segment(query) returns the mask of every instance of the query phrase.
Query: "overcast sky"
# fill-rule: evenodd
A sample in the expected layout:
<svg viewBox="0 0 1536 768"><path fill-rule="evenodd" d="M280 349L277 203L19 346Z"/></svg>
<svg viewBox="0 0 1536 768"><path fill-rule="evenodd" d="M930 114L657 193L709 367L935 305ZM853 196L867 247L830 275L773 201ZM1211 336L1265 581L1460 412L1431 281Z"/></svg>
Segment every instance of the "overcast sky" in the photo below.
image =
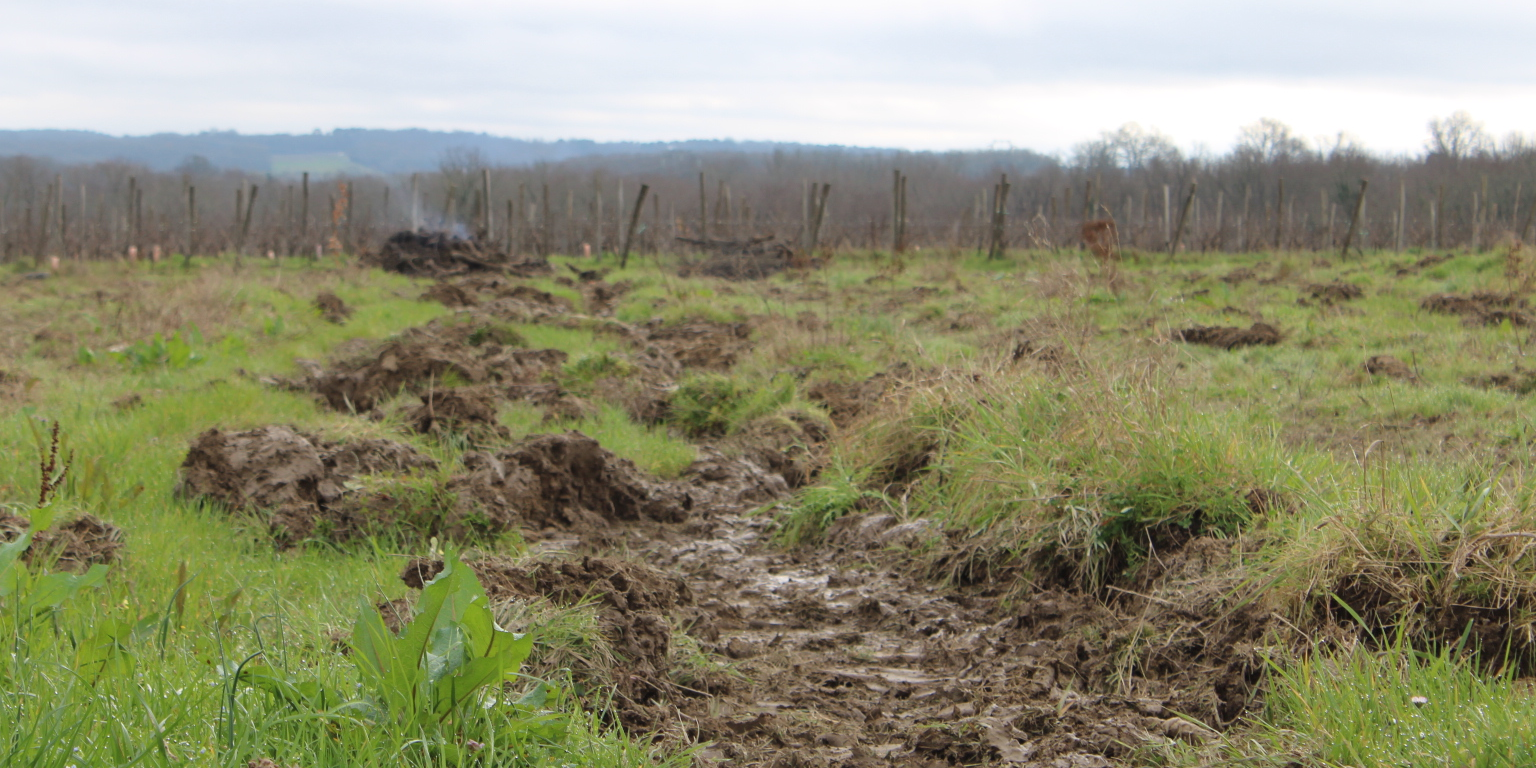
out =
<svg viewBox="0 0 1536 768"><path fill-rule="evenodd" d="M624 140L725 138L943 149L1006 145L1055 152L1130 121L1168 133L1182 147L1225 151L1243 125L1274 116L1311 138L1349 132L1374 150L1417 152L1430 118L1466 109L1495 135L1536 129L1536 2L1497 0L1292 0L1286 3L1227 0L992 2L785 0L775 3L437 0L3 0L0 4L0 128L81 128L119 134L230 129L246 132L304 132L348 127L462 129L522 138Z"/></svg>

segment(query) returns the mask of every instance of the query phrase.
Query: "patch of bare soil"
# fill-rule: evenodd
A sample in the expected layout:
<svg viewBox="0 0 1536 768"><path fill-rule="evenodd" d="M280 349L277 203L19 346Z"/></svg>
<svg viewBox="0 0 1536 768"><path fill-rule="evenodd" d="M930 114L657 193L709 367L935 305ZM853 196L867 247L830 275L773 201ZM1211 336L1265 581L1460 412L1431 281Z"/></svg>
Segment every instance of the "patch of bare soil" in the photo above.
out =
<svg viewBox="0 0 1536 768"><path fill-rule="evenodd" d="M1364 365L1365 372L1372 375L1379 375L1410 382L1417 382L1418 378L1410 366L1399 359L1389 355L1378 355L1368 359Z"/></svg>
<svg viewBox="0 0 1536 768"><path fill-rule="evenodd" d="M1466 382L1472 385L1488 389L1501 389L1519 395L1526 395L1536 392L1536 371L1525 370L1517 366L1513 370L1506 372L1500 372L1469 378Z"/></svg>
<svg viewBox="0 0 1536 768"><path fill-rule="evenodd" d="M674 324L652 323L645 328L647 342L674 357L682 367L725 371L735 365L739 355L745 352L750 344L751 326L746 322L726 323L707 321L694 321Z"/></svg>
<svg viewBox="0 0 1536 768"><path fill-rule="evenodd" d="M1250 280L1254 280L1258 278L1257 274L1252 268L1243 267L1232 271L1220 278L1221 281L1230 285L1237 285Z"/></svg>
<svg viewBox="0 0 1536 768"><path fill-rule="evenodd" d="M621 406L636 422L651 425L660 424L666 420L670 412L670 397L676 380L682 373L682 366L671 354L657 347L643 347L617 357L631 368L624 376L605 377L593 383L593 394Z"/></svg>
<svg viewBox="0 0 1536 768"><path fill-rule="evenodd" d="M1333 303L1357 299L1363 297L1364 293L1360 287L1353 284L1335 281L1330 283L1322 284L1310 284L1305 289L1306 293L1314 299L1329 303Z"/></svg>
<svg viewBox="0 0 1536 768"><path fill-rule="evenodd" d="M1173 339L1189 343L1216 347L1227 350L1250 346L1278 344L1281 339L1281 335L1278 329L1266 323L1256 322L1246 329L1234 327L1198 326L1174 331L1170 334Z"/></svg>
<svg viewBox="0 0 1536 768"><path fill-rule="evenodd" d="M593 317L602 317L611 316L619 299L633 288L632 283L628 281L621 281L617 283L610 283L599 280L585 281L579 285L584 299L586 312Z"/></svg>
<svg viewBox="0 0 1536 768"><path fill-rule="evenodd" d="M1454 258L1453 254L1448 253L1443 255L1428 255L1418 260L1412 265L1407 267L1399 268L1396 273L1398 277L1416 274L1423 270L1449 261Z"/></svg>
<svg viewBox="0 0 1536 768"><path fill-rule="evenodd" d="M445 232L420 232L402 231L389 236L377 252L364 256L365 263L390 271L412 276L441 276L476 271L500 271L500 267L491 260L495 257L473 240L454 236Z"/></svg>
<svg viewBox="0 0 1536 768"><path fill-rule="evenodd" d="M1230 545L1198 538L1171 552L1132 589L1104 598L1051 589L1008 602L1000 595L1007 582L957 592L918 580L900 558L859 554L872 548L943 543L945 538L927 522L902 523L890 514L845 522L851 547L789 553L769 545L770 522L716 510L663 537L627 543L654 564L681 573L698 602L685 613L699 646L734 667L737 676L712 678L707 692L691 685L668 693L652 707L672 707L691 739L711 743L702 756L713 764L757 766L805 765L834 766L997 764L1095 766L1122 765L1142 743L1176 739L1203 742L1250 710L1263 665L1258 646L1269 616L1252 610L1229 611L1218 607L1221 589L1188 594L1186 587L1230 567Z"/></svg>
<svg viewBox="0 0 1536 768"><path fill-rule="evenodd" d="M425 302L435 301L451 309L470 308L478 305L478 300L462 287L450 281L440 280L420 295L419 300Z"/></svg>
<svg viewBox="0 0 1536 768"><path fill-rule="evenodd" d="M789 245L776 241L772 235L741 240L702 240L687 238L677 238L681 242L711 254L698 263L683 263L678 273L684 277L699 275L737 281L763 279L788 269L811 266L810 259L801 259Z"/></svg>
<svg viewBox="0 0 1536 768"><path fill-rule="evenodd" d="M423 434L466 436L473 442L481 444L510 439L510 431L498 422L497 395L493 390L482 386L473 386L430 390L420 396L421 404L408 409L405 420L414 431Z"/></svg>
<svg viewBox="0 0 1536 768"><path fill-rule="evenodd" d="M462 460L468 472L453 478L448 485L466 514L479 514L515 522L532 529L559 529L602 538L615 521L648 521L677 522L685 518L693 500L681 489L650 479L629 461L615 456L585 434L574 431L563 434L537 435L498 452L468 452Z"/></svg>
<svg viewBox="0 0 1536 768"><path fill-rule="evenodd" d="M876 406L884 395L896 384L912 375L910 366L903 363L861 381L851 382L824 381L813 384L806 388L805 393L808 399L825 407L833 423L840 428L845 428Z"/></svg>
<svg viewBox="0 0 1536 768"><path fill-rule="evenodd" d="M558 349L530 350L505 347L503 343L517 339L502 339L500 329L471 322L446 324L434 323L412 329L367 354L310 372L308 377L288 384L294 388L316 392L332 409L366 413L402 390L419 393L451 383L508 385L534 382L563 365L567 355Z"/></svg>
<svg viewBox="0 0 1536 768"><path fill-rule="evenodd" d="M314 302L315 307L326 321L336 324L344 324L354 311L344 303L341 298L332 292L326 291L317 295Z"/></svg>
<svg viewBox="0 0 1536 768"><path fill-rule="evenodd" d="M287 427L274 425L241 432L212 429L195 438L181 467L176 492L182 497L215 501L227 508L262 515L279 546L292 546L318 535L340 542L396 524L395 509L367 508L351 503L348 481L364 474L398 473L435 468L435 462L402 444L380 439L337 445Z"/></svg>
<svg viewBox="0 0 1536 768"><path fill-rule="evenodd" d="M1429 312L1462 316L1464 324L1474 326L1498 325L1506 321L1517 327L1524 327L1536 324L1536 319L1526 312L1527 302L1515 294L1505 294L1494 292L1476 292L1469 295L1449 294L1433 294L1426 297L1420 303L1421 308Z"/></svg>
<svg viewBox="0 0 1536 768"><path fill-rule="evenodd" d="M86 514L60 525L56 525L37 534L22 555L25 562L50 564L53 568L74 572L81 572L96 564L108 564L115 561L122 546L122 532L119 528L92 515ZM30 528L30 520L0 512L0 543L15 541Z"/></svg>

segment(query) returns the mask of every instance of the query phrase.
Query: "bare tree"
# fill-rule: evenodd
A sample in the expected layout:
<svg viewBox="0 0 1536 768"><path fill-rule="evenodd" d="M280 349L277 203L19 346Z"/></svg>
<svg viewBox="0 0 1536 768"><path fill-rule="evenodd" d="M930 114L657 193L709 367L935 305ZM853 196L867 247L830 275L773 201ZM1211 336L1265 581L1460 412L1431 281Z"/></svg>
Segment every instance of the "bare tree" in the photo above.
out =
<svg viewBox="0 0 1536 768"><path fill-rule="evenodd" d="M1458 111L1447 117L1434 119L1429 122L1430 138L1427 147L1429 154L1456 161L1487 154L1493 146L1481 122L1476 121L1465 111Z"/></svg>
<svg viewBox="0 0 1536 768"><path fill-rule="evenodd" d="M1281 164L1304 160L1311 155L1304 138L1299 137L1287 124L1272 118L1262 118L1257 122L1242 128L1234 152L1238 159L1266 165Z"/></svg>

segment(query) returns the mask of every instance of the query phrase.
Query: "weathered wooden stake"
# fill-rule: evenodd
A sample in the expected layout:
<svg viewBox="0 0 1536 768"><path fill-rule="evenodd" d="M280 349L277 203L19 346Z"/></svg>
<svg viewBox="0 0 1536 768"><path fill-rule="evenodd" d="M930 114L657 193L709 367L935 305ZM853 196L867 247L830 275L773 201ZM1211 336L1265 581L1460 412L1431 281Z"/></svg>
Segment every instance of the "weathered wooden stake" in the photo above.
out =
<svg viewBox="0 0 1536 768"><path fill-rule="evenodd" d="M627 261L637 226L649 188L647 184L642 184L636 199L635 204L626 232L621 252L620 269L627 267Z"/></svg>
<svg viewBox="0 0 1536 768"><path fill-rule="evenodd" d="M1360 189L1343 243L1340 254L1341 258L1346 258L1357 230L1361 214L1363 210L1368 183L1367 179L1362 179L1360 183Z"/></svg>
<svg viewBox="0 0 1536 768"><path fill-rule="evenodd" d="M1197 182L1191 182L1190 190L1181 208L1176 229L1170 242L1169 249L1170 256L1176 254L1184 231L1187 219L1194 201L1197 189Z"/></svg>

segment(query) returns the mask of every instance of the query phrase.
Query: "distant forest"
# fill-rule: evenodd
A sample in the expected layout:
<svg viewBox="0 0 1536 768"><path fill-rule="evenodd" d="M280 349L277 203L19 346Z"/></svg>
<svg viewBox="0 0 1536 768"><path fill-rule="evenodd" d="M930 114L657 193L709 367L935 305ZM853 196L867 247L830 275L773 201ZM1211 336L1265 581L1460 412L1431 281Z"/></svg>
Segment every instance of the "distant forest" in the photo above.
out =
<svg viewBox="0 0 1536 768"><path fill-rule="evenodd" d="M1332 250L1347 238L1366 249L1488 248L1530 238L1536 203L1536 143L1519 133L1496 140L1464 112L1429 122L1422 152L1397 157L1375 153L1342 135L1325 142L1307 142L1282 122L1267 119L1243 128L1230 152L1190 157L1159 132L1127 124L1054 157L1025 150L927 152L762 143L694 142L663 144L516 141L477 134L412 131L341 131L310 136L239 136L229 133L123 139L73 132L0 132L0 187L0 259L115 258L153 252L291 254L368 249L391 232L414 227L450 230L511 254L537 254L617 251L634 216L637 251L677 250L680 238L735 239L772 236L804 250L816 219L819 249L952 250L986 249L994 237L1013 248L1078 248L1084 221L1113 220L1123 247L1145 250ZM344 153L335 173L272 174L273 157ZM90 148L92 139L141 143L142 154ZM649 193L638 215L633 204L643 184Z"/></svg>

